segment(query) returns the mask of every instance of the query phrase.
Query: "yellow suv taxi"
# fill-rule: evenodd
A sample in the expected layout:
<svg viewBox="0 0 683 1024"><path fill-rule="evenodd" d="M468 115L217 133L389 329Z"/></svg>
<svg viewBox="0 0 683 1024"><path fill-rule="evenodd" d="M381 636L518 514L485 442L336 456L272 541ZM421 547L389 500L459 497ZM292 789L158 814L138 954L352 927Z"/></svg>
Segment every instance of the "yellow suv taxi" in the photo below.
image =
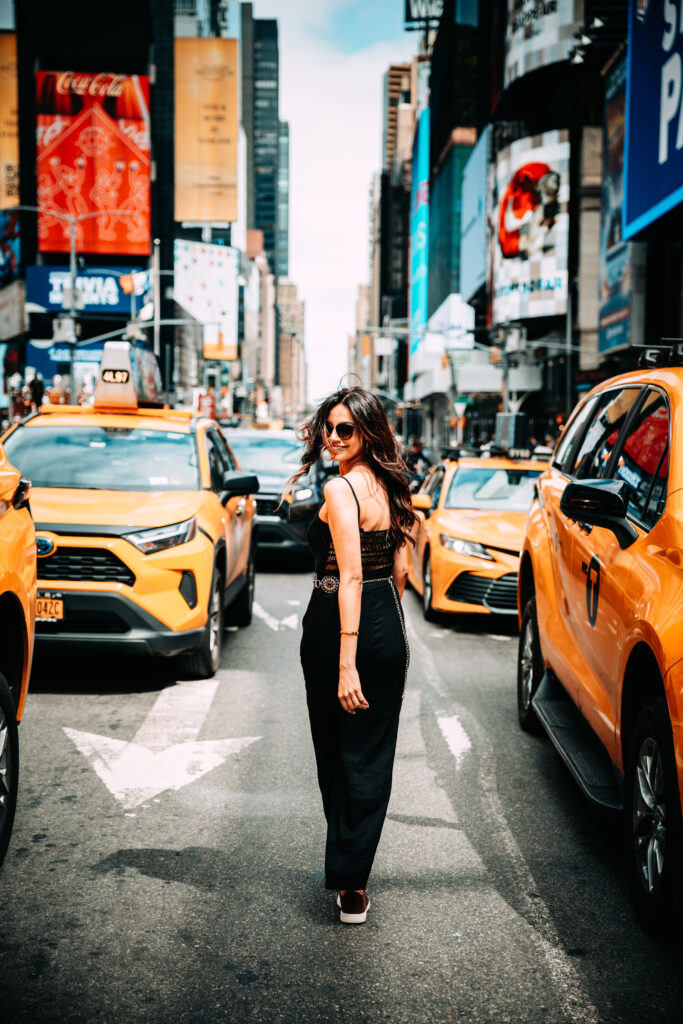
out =
<svg viewBox="0 0 683 1024"><path fill-rule="evenodd" d="M410 548L409 581L422 597L424 617L431 622L439 612L516 614L517 571L527 513L532 500L535 481L546 463L529 459L513 459L507 456L467 457L442 462L432 470L419 491L411 497L420 520L414 532L415 545Z"/></svg>
<svg viewBox="0 0 683 1024"><path fill-rule="evenodd" d="M36 548L34 528L29 507L30 485L10 463L0 445L0 865L3 860L10 840L16 808L19 766L18 725L22 718L27 692L33 652L36 597Z"/></svg>
<svg viewBox="0 0 683 1024"><path fill-rule="evenodd" d="M521 727L532 731L544 728L585 794L603 807L623 808L626 852L632 892L640 918L650 930L680 932L683 887L683 577L683 343L672 350L656 350L649 358L657 363L672 359L676 365L656 365L609 380L583 399L570 419L546 471L540 476L529 516L521 557L518 596L521 629L518 663L518 708Z"/></svg>
<svg viewBox="0 0 683 1024"><path fill-rule="evenodd" d="M249 624L254 592L254 498L259 483L253 475L241 473L216 422L189 412L161 407L156 369L125 341L106 345L92 408L47 405L12 429L4 438L7 454L31 481L38 558L37 647L75 646L142 654L183 655L181 673L199 677L213 676L219 664L226 609L237 626ZM154 404L146 408L137 398L141 391Z"/></svg>

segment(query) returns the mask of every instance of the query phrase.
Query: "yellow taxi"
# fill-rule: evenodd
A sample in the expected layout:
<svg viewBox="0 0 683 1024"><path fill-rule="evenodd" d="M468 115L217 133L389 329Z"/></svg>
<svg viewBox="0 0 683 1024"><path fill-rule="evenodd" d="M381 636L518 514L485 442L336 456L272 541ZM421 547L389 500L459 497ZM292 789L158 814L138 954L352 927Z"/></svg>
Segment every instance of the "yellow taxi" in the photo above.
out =
<svg viewBox="0 0 683 1024"><path fill-rule="evenodd" d="M162 407L157 370L126 342L111 342L106 345L92 407L47 405L8 432L4 440L8 456L32 482L32 508L35 521L38 567L36 642L39 648L63 646L142 654L183 655L180 672L196 677L212 676L219 665L226 610L237 625L249 624L254 592L254 498L259 483L252 474L242 474L216 422L195 414Z"/></svg>
<svg viewBox="0 0 683 1024"><path fill-rule="evenodd" d="M532 500L535 481L545 466L544 462L493 455L487 457L463 457L445 461L434 467L420 489L411 499L420 519L414 533L415 544L410 550L409 581L422 597L424 618L430 621L443 612L516 615L517 570L527 514Z"/></svg>
<svg viewBox="0 0 683 1024"><path fill-rule="evenodd" d="M24 710L33 653L36 595L36 552L35 533L29 506L30 483L11 465L0 445L0 865L3 860L10 840L16 808L19 766L18 726Z"/></svg>
<svg viewBox="0 0 683 1024"><path fill-rule="evenodd" d="M631 888L640 918L649 929L680 934L683 908L683 600L683 342L671 349L654 350L648 359L656 365L612 379L592 391L575 410L545 472L539 477L523 543L518 594L520 625L517 691L520 724L528 731L545 730L585 794L599 805L624 810L624 835Z"/></svg>

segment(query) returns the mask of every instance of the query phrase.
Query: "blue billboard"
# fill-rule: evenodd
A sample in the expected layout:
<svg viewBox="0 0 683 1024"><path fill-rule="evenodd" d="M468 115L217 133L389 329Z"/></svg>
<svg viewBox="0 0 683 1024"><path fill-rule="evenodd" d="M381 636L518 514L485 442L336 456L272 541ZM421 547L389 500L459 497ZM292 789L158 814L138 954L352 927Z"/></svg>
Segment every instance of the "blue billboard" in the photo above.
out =
<svg viewBox="0 0 683 1024"><path fill-rule="evenodd" d="M82 291L84 303L82 311L88 313L96 313L115 314L129 316L132 310L130 294L125 294L119 280L120 276L140 272L140 267L119 267L95 268L79 269L76 276L77 288ZM64 290L70 287L70 272L68 267L39 265L26 267L26 300L45 311L64 311L63 298ZM141 304L141 298L135 298L137 310Z"/></svg>
<svg viewBox="0 0 683 1024"><path fill-rule="evenodd" d="M463 171L461 195L460 281L460 293L467 302L485 282L487 267L487 221L486 210L489 136L488 127L485 128L471 153Z"/></svg>
<svg viewBox="0 0 683 1024"><path fill-rule="evenodd" d="M409 294L409 322L410 330L409 355L414 355L420 343L428 317L429 192L430 174L430 107L425 107L419 116L413 145L410 222L410 271Z"/></svg>
<svg viewBox="0 0 683 1024"><path fill-rule="evenodd" d="M629 239L683 201L683 36L679 30L679 5L667 0L630 0L624 174L623 237Z"/></svg>

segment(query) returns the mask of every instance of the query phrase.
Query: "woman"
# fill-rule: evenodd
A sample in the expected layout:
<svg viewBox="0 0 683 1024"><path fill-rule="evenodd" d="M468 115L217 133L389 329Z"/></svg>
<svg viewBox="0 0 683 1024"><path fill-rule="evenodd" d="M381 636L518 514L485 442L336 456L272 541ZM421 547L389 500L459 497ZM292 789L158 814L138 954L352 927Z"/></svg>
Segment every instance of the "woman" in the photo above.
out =
<svg viewBox="0 0 683 1024"><path fill-rule="evenodd" d="M408 565L406 543L416 518L405 479L405 467L382 407L376 396L357 386L331 394L301 430L306 447L295 480L308 471L325 449L338 464L341 476L330 479L324 489L325 501L310 528L309 539L315 558L314 590L302 624L301 658L320 787L327 824L325 868L327 887L340 890L337 900L343 924L364 923L369 905L366 887L389 800L399 717L409 657L400 599L407 579Z"/></svg>

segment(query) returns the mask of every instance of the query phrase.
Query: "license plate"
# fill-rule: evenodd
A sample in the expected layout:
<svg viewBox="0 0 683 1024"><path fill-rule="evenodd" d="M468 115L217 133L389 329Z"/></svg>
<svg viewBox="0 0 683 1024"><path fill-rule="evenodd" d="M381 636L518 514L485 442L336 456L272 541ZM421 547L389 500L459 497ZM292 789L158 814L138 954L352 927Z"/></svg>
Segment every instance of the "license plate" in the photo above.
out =
<svg viewBox="0 0 683 1024"><path fill-rule="evenodd" d="M37 620L46 621L55 621L64 619L64 600L51 597L39 596L37 599L36 616Z"/></svg>

